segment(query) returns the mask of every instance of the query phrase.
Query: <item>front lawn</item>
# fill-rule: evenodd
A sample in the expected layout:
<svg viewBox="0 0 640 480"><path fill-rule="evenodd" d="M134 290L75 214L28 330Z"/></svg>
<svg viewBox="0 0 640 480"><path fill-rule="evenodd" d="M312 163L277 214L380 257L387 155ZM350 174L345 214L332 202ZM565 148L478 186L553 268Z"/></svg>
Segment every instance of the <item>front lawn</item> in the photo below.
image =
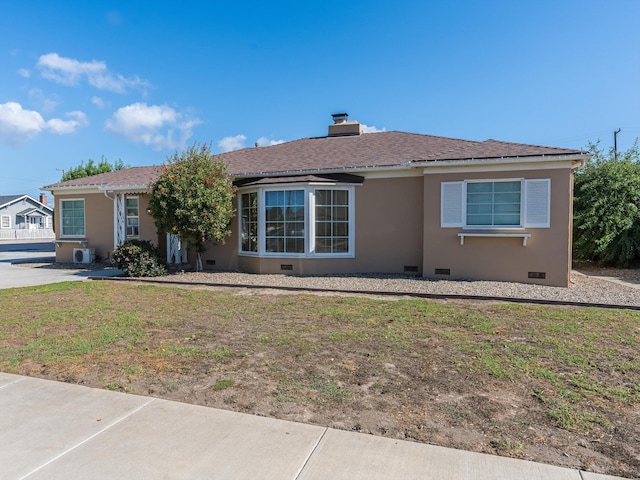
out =
<svg viewBox="0 0 640 480"><path fill-rule="evenodd" d="M115 282L78 282L0 291L0 371L4 371L345 429L544 462L622 476L633 476L640 468L640 313L631 311L470 302L443 302L401 299L380 300L363 297L265 294L243 290L242 294Z"/></svg>

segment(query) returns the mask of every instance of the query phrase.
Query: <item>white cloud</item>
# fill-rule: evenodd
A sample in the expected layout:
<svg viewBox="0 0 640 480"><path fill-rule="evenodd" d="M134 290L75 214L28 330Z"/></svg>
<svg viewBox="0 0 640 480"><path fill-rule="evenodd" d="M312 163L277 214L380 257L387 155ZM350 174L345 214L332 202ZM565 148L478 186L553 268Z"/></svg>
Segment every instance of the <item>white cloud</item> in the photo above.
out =
<svg viewBox="0 0 640 480"><path fill-rule="evenodd" d="M218 142L218 146L223 152L227 152L240 149L245 147L246 136L241 134L238 135L225 137Z"/></svg>
<svg viewBox="0 0 640 480"><path fill-rule="evenodd" d="M264 137L260 137L257 141L258 146L271 146L280 144L285 143L285 140L273 140L263 136Z"/></svg>
<svg viewBox="0 0 640 480"><path fill-rule="evenodd" d="M136 76L129 78L123 76L119 74L113 74L108 71L106 63L94 60L90 62L81 62L77 60L60 56L56 53L51 53L40 56L36 66L41 69L41 74L44 78L55 81L62 84L72 86L77 85L82 79L86 79L89 84L101 90L106 90L118 93L124 93L130 88L144 88L148 87L148 82Z"/></svg>
<svg viewBox="0 0 640 480"><path fill-rule="evenodd" d="M193 133L193 127L201 123L199 119L186 118L180 113L168 106L148 105L144 103L135 103L118 109L106 123L105 128L106 130L123 136L131 141L151 146L156 150L182 148Z"/></svg>
<svg viewBox="0 0 640 480"><path fill-rule="evenodd" d="M68 113L70 120L64 120L55 118L45 121L41 114L36 111L23 109L20 103L14 102L9 102L4 104L0 104L0 141L7 144L15 146L22 144L31 139L43 131L49 130L56 134L66 134L75 132L78 127L88 124L85 114L78 111Z"/></svg>
<svg viewBox="0 0 640 480"><path fill-rule="evenodd" d="M70 117L70 120L63 120L55 118L46 122L48 127L53 133L60 134L67 134L75 132L80 127L88 125L88 121L85 114L79 111L68 112L67 116Z"/></svg>
<svg viewBox="0 0 640 480"><path fill-rule="evenodd" d="M23 77L25 78L29 78L31 76L31 72L27 69L21 68L18 70L18 74Z"/></svg>
<svg viewBox="0 0 640 480"><path fill-rule="evenodd" d="M91 102L99 108L102 109L110 105L110 103L109 102L105 102L102 98L95 96L91 97Z"/></svg>
<svg viewBox="0 0 640 480"><path fill-rule="evenodd" d="M32 101L37 102L41 105L40 110L45 114L53 112L59 103L57 99L53 98L46 97L42 90L34 88L28 91L29 96Z"/></svg>
<svg viewBox="0 0 640 480"><path fill-rule="evenodd" d="M386 128L378 129L377 127L373 126L368 126L363 124L362 126L363 128L363 133L372 133L385 132L386 130Z"/></svg>

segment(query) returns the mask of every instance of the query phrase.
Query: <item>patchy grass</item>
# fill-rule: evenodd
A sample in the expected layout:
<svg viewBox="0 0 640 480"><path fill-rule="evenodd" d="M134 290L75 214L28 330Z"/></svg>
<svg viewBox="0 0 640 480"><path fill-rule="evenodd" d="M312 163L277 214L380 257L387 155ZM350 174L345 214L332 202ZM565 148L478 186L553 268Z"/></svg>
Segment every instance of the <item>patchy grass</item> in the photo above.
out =
<svg viewBox="0 0 640 480"><path fill-rule="evenodd" d="M104 282L75 282L1 291L0 367L2 371L75 382L120 391L152 395L259 414L535 460L570 465L563 452L582 460L584 467L622 476L640 470L640 427L637 412L640 405L640 316L639 312L584 308L565 308L503 303L443 302L301 295L236 295L215 291ZM540 458L540 451L558 452Z"/></svg>

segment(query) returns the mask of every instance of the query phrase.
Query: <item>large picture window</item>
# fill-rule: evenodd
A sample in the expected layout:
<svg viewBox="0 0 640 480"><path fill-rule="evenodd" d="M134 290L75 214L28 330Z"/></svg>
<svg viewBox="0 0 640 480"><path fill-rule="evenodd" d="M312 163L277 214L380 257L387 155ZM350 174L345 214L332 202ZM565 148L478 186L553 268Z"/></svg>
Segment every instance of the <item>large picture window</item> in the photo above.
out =
<svg viewBox="0 0 640 480"><path fill-rule="evenodd" d="M60 204L61 216L61 236L66 237L85 237L85 203L83 199L76 199L74 200L61 200Z"/></svg>
<svg viewBox="0 0 640 480"><path fill-rule="evenodd" d="M353 218L352 205L353 187L333 188L306 186L278 189L271 187L260 188L255 191L246 192L239 195L240 202L239 209L241 213L240 251L261 256L347 256L353 255Z"/></svg>
<svg viewBox="0 0 640 480"><path fill-rule="evenodd" d="M265 251L280 253L305 253L305 217L304 190L276 190L265 192Z"/></svg>

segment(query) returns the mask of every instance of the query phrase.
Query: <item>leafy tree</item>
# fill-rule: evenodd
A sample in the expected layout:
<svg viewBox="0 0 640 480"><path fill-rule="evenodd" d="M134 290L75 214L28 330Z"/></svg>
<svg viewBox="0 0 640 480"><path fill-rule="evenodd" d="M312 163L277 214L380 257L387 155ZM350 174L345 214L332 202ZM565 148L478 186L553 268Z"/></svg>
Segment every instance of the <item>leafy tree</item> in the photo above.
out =
<svg viewBox="0 0 640 480"><path fill-rule="evenodd" d="M79 166L70 168L64 171L62 176L61 181L73 180L74 179L81 178L123 169L129 167L129 165L125 165L121 159L116 160L114 164L110 164L107 160L105 156L102 156L100 162L96 164L93 159L89 159L85 165L83 160Z"/></svg>
<svg viewBox="0 0 640 480"><path fill-rule="evenodd" d="M210 241L223 242L231 233L228 227L234 214L232 201L236 191L227 172L226 164L212 157L209 146L196 143L179 154L176 152L173 156L168 158L157 181L153 184L150 207L156 226L160 232L168 232L177 235L197 252L196 271L202 271L201 253L206 250L206 243Z"/></svg>
<svg viewBox="0 0 640 480"><path fill-rule="evenodd" d="M619 154L616 161L613 149L606 153L596 144L589 144L589 150L594 156L576 173L574 195L574 254L577 259L590 260L605 264L620 266L628 266L640 260L640 156L637 138L634 144L627 152Z"/></svg>

